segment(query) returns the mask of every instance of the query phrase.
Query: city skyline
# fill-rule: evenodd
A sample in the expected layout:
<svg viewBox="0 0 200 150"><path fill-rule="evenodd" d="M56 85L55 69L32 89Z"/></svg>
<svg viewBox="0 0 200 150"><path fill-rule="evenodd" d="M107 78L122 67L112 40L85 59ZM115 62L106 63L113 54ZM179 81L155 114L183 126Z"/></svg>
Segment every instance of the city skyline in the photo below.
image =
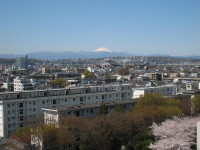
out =
<svg viewBox="0 0 200 150"><path fill-rule="evenodd" d="M200 18L200 1L196 0L191 1L185 0L179 0L175 1L171 0L167 1L158 1L160 0L149 1L145 0L141 1L132 0L122 1L109 1L103 0L99 1L95 0L75 1L54 1L50 0L38 1L27 1L23 0L19 1L10 1L2 0L0 3L0 17L1 21L0 30L0 54L26 54L31 52L46 51L78 51L76 50L93 51L104 48L109 50L107 51L120 52L125 51L125 52L148 55L153 54L165 54L178 56L193 55L200 55Z"/></svg>

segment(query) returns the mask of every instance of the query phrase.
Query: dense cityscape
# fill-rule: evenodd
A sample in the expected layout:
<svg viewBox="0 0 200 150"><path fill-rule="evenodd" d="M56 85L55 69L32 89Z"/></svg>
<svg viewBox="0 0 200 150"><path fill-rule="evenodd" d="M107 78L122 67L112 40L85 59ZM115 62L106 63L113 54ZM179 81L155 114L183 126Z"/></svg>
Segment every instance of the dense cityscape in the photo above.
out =
<svg viewBox="0 0 200 150"><path fill-rule="evenodd" d="M0 150L200 150L200 0L64 0L0 0Z"/></svg>
<svg viewBox="0 0 200 150"><path fill-rule="evenodd" d="M159 149L163 147L173 148L177 146L184 149L188 149L196 145L195 137L196 125L199 118L194 117L200 113L199 105L200 81L200 59L190 58L147 56L119 57L91 58L56 60L39 60L30 58L26 55L15 59L1 58L0 90L1 106L0 135L6 143L12 142L15 148L28 149L88 149L96 147L94 143L84 143L83 139L88 140L97 136L102 136L108 143L98 149L125 149L129 150L146 148ZM181 140L168 145L161 146L160 142L167 139L165 138L155 142L156 136L155 129L148 128L154 123L158 124L165 121L174 117L187 117L192 115L193 121L188 121L191 125L187 130L191 130L190 138L183 142ZM115 135L102 135L104 131L108 132L106 128L115 128L119 126L119 127L124 128L126 125L128 129L122 129L118 131L111 131L119 135L115 137L109 137ZM87 137L93 128L97 128L99 123L106 127L100 127L103 131L99 131L98 135L91 135L91 137ZM60 129L69 130L63 133L67 137L62 137L56 134L55 137L51 137L52 132L59 132ZM91 129L84 129L84 123L93 122ZM143 140L145 141L136 144L131 142L136 136L138 141ZM74 130L89 130L82 134L83 131L71 131L70 128L77 128ZM121 121L114 124L108 121L115 121L123 119L125 124ZM122 140L120 140L119 134L125 134ZM8 144L2 144L2 148L8 148ZM48 130L46 132L42 131L36 134L36 130ZM50 143L53 140L55 142L52 146ZM136 129L131 129L134 125ZM186 132L180 134L190 134ZM96 139L98 144L100 139ZM17 142L20 143L17 148ZM64 141L56 141L59 139Z"/></svg>

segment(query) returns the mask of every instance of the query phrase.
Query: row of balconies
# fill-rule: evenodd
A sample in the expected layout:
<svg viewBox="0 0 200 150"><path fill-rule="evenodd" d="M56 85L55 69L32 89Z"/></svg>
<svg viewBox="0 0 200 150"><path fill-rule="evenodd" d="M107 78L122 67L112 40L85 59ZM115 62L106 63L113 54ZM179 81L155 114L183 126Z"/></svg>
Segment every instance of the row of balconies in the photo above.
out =
<svg viewBox="0 0 200 150"><path fill-rule="evenodd" d="M30 98L39 97L60 96L69 95L80 94L97 93L105 92L122 91L129 91L131 90L129 86L123 87L123 86L119 88L114 88L110 89L108 88L98 89L98 88L94 90L93 88L85 88L80 90L74 89L63 90L58 92L50 90L45 91L43 92L39 92L39 93L36 91L28 93L27 92L23 92L23 91L19 93L10 95L11 94L7 95L4 95L0 96L0 99L11 99L18 98L16 99L25 98Z"/></svg>
<svg viewBox="0 0 200 150"><path fill-rule="evenodd" d="M59 100L61 99L55 100L45 100L49 102L42 101L42 104L38 104L36 100L36 103L34 100L35 105L31 105L27 102L23 103L19 103L18 106L18 107L11 105L14 107L10 107L10 105L12 104L7 104L8 107L7 108L8 112L7 113L8 116L15 115L17 114L15 113L24 114L37 112L37 109L40 108L44 107L61 106L77 104L84 104L90 102L88 103L94 102L106 100L110 100L125 99L130 98L133 96L129 93L121 93L120 95L116 94L113 98L113 95L110 95L104 94L93 97L83 97L79 96L77 100L77 98L69 99L71 100L65 99Z"/></svg>

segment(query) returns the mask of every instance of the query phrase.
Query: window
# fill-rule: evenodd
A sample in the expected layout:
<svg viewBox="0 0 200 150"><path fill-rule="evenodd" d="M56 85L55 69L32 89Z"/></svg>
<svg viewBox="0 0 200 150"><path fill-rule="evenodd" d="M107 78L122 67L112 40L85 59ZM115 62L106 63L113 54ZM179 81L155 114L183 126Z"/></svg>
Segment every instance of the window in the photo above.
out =
<svg viewBox="0 0 200 150"><path fill-rule="evenodd" d="M20 121L23 121L23 116L20 116Z"/></svg>
<svg viewBox="0 0 200 150"><path fill-rule="evenodd" d="M80 111L76 111L75 115L76 113L76 116L80 116Z"/></svg>
<svg viewBox="0 0 200 150"><path fill-rule="evenodd" d="M23 103L19 103L19 106L20 108L23 107Z"/></svg>
<svg viewBox="0 0 200 150"><path fill-rule="evenodd" d="M90 109L90 113L93 114L93 109Z"/></svg>
<svg viewBox="0 0 200 150"><path fill-rule="evenodd" d="M124 93L122 93L122 97L124 97Z"/></svg>
<svg viewBox="0 0 200 150"><path fill-rule="evenodd" d="M20 114L23 114L23 109L21 109L20 112Z"/></svg>
<svg viewBox="0 0 200 150"><path fill-rule="evenodd" d="M83 97L80 97L80 102L83 102Z"/></svg>
<svg viewBox="0 0 200 150"><path fill-rule="evenodd" d="M53 100L53 104L56 104L56 100Z"/></svg>

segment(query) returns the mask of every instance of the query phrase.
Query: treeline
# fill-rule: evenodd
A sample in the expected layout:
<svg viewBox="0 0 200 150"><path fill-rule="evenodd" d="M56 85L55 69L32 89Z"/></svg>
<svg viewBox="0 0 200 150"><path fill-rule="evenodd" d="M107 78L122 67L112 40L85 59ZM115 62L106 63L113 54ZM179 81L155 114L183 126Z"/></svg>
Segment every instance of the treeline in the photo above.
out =
<svg viewBox="0 0 200 150"><path fill-rule="evenodd" d="M32 140L38 149L42 147L45 150L57 150L55 149L69 150L73 149L78 150L120 150L122 147L126 150L147 150L149 145L155 141L155 138L150 131L149 128L154 122L158 124L162 122L175 116L180 117L188 114L188 112L185 105L188 105L188 102L186 103L177 99L165 98L159 94L154 94L146 94L145 96L138 99L136 104L131 112L122 112L118 105L115 109L112 114L106 114L105 111L101 111L97 117L93 118L89 118L71 117L66 119L62 118L59 124L43 125L32 127L25 127L21 128L13 133L12 136L18 139L22 142L26 143L27 149L31 147L31 134L32 136ZM191 100L195 102L193 102L193 113L197 113L200 109L197 110L196 105L199 109L200 103L200 97ZM44 145L40 145L42 140L43 144Z"/></svg>
<svg viewBox="0 0 200 150"><path fill-rule="evenodd" d="M16 59L12 58L0 58L0 64L8 65L12 65L12 64L16 63Z"/></svg>

